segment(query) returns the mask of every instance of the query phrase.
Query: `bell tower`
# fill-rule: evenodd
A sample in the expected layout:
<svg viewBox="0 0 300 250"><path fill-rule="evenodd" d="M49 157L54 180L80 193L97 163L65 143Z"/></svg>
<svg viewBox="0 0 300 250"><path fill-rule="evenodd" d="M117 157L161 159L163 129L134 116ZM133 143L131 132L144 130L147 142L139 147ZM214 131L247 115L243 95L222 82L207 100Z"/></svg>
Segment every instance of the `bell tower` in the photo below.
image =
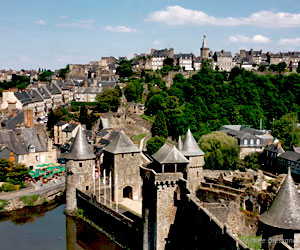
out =
<svg viewBox="0 0 300 250"><path fill-rule="evenodd" d="M203 41L202 46L200 50L201 54L200 52L201 56L201 61L206 60L209 58L209 48L207 46L207 38L205 34L203 37Z"/></svg>

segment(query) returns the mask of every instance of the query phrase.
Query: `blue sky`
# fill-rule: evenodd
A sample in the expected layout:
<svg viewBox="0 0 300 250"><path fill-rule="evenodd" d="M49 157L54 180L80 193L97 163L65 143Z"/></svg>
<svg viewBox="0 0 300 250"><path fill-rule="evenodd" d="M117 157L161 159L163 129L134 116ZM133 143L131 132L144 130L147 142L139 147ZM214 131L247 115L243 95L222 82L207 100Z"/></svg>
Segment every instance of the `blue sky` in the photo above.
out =
<svg viewBox="0 0 300 250"><path fill-rule="evenodd" d="M176 53L182 52L187 53L192 52L198 56L204 32L208 36L208 47L214 51L223 49L231 51L233 54L244 48L261 49L274 52L300 50L300 0L254 0L250 1L242 0L154 0L150 1L136 0L117 0L113 1L93 0L0 0L0 31L0 69L31 69L46 68L55 69L64 67L67 63L87 63L91 61L99 60L102 56L125 56L132 57L134 53L149 53L151 48L161 49L168 47L174 47Z"/></svg>

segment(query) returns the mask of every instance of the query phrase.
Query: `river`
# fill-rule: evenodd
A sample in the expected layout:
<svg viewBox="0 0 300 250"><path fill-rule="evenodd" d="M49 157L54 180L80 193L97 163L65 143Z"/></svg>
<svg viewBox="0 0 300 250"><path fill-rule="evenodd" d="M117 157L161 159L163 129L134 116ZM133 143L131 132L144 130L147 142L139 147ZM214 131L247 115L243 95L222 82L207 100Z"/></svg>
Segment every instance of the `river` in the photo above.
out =
<svg viewBox="0 0 300 250"><path fill-rule="evenodd" d="M1 250L14 250L18 249L27 250L62 250L66 249L70 250L89 249L112 250L119 250L123 249L109 239L103 234L93 228L84 222L79 222L70 217L66 216L63 212L64 212L65 205L51 204L53 205L27 209L23 209L9 215L11 217L2 216L0 219L0 246Z"/></svg>

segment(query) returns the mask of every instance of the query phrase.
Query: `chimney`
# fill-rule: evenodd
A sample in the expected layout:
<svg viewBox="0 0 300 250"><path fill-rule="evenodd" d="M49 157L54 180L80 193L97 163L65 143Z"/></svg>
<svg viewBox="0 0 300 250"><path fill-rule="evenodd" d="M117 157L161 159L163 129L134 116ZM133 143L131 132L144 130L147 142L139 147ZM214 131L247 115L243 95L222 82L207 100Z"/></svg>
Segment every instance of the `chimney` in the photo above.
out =
<svg viewBox="0 0 300 250"><path fill-rule="evenodd" d="M34 118L34 113L33 109L27 109L23 111L24 113L24 126L28 128L32 128L34 127L33 116Z"/></svg>
<svg viewBox="0 0 300 250"><path fill-rule="evenodd" d="M16 102L8 102L8 112L9 114L13 114L14 110L16 110Z"/></svg>
<svg viewBox="0 0 300 250"><path fill-rule="evenodd" d="M268 147L269 146L273 143L272 142L270 139L267 143Z"/></svg>
<svg viewBox="0 0 300 250"><path fill-rule="evenodd" d="M281 142L278 142L277 147L277 148L281 148Z"/></svg>

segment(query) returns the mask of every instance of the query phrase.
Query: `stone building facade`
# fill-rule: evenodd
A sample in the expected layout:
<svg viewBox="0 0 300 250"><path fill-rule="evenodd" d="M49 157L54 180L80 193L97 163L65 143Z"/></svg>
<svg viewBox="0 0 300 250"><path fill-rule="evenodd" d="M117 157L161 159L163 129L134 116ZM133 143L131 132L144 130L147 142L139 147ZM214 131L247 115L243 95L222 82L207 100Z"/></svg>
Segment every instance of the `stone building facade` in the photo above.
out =
<svg viewBox="0 0 300 250"><path fill-rule="evenodd" d="M142 164L142 158L140 150L133 143L126 135L122 129L118 134L103 150L104 150L102 169L106 171L107 177L111 173L112 178L113 196L113 202L122 202L124 198L129 198L135 200L141 200L141 194L142 180L139 174L139 168Z"/></svg>

